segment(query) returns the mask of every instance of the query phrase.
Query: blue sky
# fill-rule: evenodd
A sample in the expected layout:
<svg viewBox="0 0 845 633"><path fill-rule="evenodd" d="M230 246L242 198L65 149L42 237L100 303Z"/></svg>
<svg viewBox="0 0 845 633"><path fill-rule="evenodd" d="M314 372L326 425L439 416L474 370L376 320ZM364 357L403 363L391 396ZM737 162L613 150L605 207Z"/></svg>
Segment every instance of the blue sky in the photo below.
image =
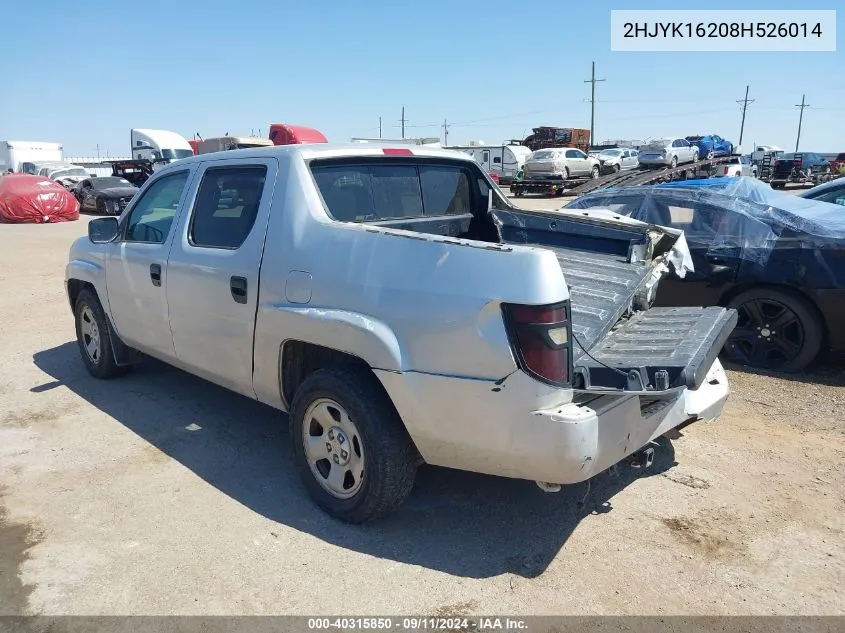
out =
<svg viewBox="0 0 845 633"><path fill-rule="evenodd" d="M591 60L604 82L597 85L596 130L597 140L714 132L738 141L741 99L748 83L751 87L743 147L755 142L794 148L802 92L812 107L805 111L801 147L804 151L845 152L845 52L820 53L634 53L610 52L610 9L834 9L845 6L838 1L690 2L643 0L639 2L499 1L313 0L309 2L245 0L226 2L183 0L130 2L41 0L38 11L24 3L3 2L0 11L6 54L0 65L0 139L62 141L67 156L103 154L128 155L130 127L168 128L190 138L196 131L206 137L262 131L265 137L269 123L284 122L317 127L333 141L347 142L351 136L378 136L378 116L382 116L384 137L398 137L401 108L406 106L406 136L441 136L444 117L450 122L449 144L479 139L492 143L523 136L539 125L589 128L589 78ZM840 32L844 9L836 15Z"/></svg>

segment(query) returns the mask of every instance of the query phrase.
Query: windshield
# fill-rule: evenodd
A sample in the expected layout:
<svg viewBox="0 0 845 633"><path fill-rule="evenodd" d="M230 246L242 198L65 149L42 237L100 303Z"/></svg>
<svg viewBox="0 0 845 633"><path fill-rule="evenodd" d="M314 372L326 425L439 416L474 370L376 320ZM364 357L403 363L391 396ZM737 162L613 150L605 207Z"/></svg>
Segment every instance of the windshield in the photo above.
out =
<svg viewBox="0 0 845 633"><path fill-rule="evenodd" d="M547 149L545 150L539 150L533 153L531 157L532 159L543 160L547 160L556 158L563 153L558 150Z"/></svg>
<svg viewBox="0 0 845 633"><path fill-rule="evenodd" d="M609 150L604 150L600 152L600 155L605 156L619 156L622 154L622 150L616 149L611 149Z"/></svg>
<svg viewBox="0 0 845 633"><path fill-rule="evenodd" d="M664 140L656 140L648 143L640 150L663 150L666 146L670 144L670 141Z"/></svg>
<svg viewBox="0 0 845 633"><path fill-rule="evenodd" d="M72 178L76 177L81 178L86 178L88 175L84 168L76 167L77 168L72 168L53 170L49 171L48 177L52 179L65 178Z"/></svg>
<svg viewBox="0 0 845 633"><path fill-rule="evenodd" d="M100 178L92 179L92 184L96 187L106 188L115 187L133 187L134 185L124 178L114 177L104 177Z"/></svg>
<svg viewBox="0 0 845 633"><path fill-rule="evenodd" d="M691 142L695 142L703 140L704 136L688 136L684 138L686 139L686 140Z"/></svg>
<svg viewBox="0 0 845 633"><path fill-rule="evenodd" d="M161 158L168 160L176 160L190 157L194 155L192 150L188 149L178 149L174 150L168 149L161 149Z"/></svg>

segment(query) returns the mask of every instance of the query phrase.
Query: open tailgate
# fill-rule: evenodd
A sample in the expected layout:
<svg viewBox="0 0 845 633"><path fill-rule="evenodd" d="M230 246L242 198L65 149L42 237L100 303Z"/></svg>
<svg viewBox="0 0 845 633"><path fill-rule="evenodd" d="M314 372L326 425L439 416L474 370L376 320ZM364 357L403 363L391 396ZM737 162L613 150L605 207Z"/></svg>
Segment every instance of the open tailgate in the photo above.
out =
<svg viewBox="0 0 845 633"><path fill-rule="evenodd" d="M591 391L609 391L648 392L654 396L662 391L674 391L685 387L694 390L702 385L709 370L737 323L736 310L719 307L660 307L636 313L629 318L621 320L606 336L585 352L576 347L575 360L576 388Z"/></svg>

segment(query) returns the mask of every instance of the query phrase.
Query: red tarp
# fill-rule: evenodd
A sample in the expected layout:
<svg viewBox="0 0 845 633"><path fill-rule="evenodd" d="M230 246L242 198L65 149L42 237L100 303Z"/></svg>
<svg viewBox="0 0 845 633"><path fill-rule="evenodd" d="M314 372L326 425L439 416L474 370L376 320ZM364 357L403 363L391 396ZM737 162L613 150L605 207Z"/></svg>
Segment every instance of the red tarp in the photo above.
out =
<svg viewBox="0 0 845 633"><path fill-rule="evenodd" d="M0 223L48 223L79 220L79 204L74 195L57 182L44 177L25 174L9 174L0 177Z"/></svg>

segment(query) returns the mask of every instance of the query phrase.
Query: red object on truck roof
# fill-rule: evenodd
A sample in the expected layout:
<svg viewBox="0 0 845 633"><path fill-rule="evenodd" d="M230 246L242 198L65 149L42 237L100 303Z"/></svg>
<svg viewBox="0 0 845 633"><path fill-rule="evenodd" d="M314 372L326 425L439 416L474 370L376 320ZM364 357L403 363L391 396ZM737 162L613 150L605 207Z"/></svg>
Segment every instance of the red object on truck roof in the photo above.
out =
<svg viewBox="0 0 845 633"><path fill-rule="evenodd" d="M276 145L304 144L311 143L328 143L326 137L316 129L297 125L279 124L270 124L269 139Z"/></svg>
<svg viewBox="0 0 845 633"><path fill-rule="evenodd" d="M79 220L79 203L72 193L56 182L45 177L26 174L11 174L0 177L0 223L49 223Z"/></svg>
<svg viewBox="0 0 845 633"><path fill-rule="evenodd" d="M189 144L192 150L194 155L198 155L198 148L199 144L203 141L197 140L188 140L188 144Z"/></svg>

